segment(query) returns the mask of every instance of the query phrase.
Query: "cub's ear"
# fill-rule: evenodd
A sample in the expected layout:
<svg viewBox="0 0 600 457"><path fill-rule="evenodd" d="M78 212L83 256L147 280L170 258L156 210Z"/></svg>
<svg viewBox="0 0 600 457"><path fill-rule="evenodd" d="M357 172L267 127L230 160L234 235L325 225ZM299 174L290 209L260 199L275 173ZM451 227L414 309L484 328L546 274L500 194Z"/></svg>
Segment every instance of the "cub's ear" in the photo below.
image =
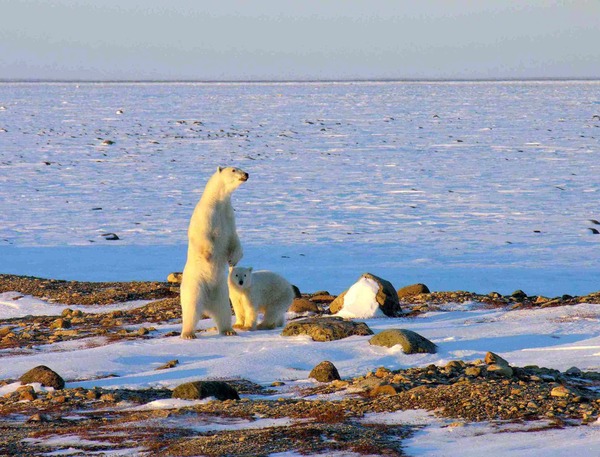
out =
<svg viewBox="0 0 600 457"><path fill-rule="evenodd" d="M223 169L223 167L219 166L217 170L218 173L221 173Z"/></svg>
<svg viewBox="0 0 600 457"><path fill-rule="evenodd" d="M253 267L249 267L248 269L248 273L249 271L251 273L253 269Z"/></svg>

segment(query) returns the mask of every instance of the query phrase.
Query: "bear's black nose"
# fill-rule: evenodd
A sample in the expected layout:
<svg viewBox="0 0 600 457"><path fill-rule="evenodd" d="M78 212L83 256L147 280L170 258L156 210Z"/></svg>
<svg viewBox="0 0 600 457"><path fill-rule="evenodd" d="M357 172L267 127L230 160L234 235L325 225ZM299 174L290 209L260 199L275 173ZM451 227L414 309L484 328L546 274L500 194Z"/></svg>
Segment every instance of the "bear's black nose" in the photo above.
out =
<svg viewBox="0 0 600 457"><path fill-rule="evenodd" d="M247 181L249 177L249 174L248 173L244 173L244 174L241 179L243 181Z"/></svg>
<svg viewBox="0 0 600 457"><path fill-rule="evenodd" d="M243 285L243 282L245 281L241 280L239 281L239 285Z"/></svg>

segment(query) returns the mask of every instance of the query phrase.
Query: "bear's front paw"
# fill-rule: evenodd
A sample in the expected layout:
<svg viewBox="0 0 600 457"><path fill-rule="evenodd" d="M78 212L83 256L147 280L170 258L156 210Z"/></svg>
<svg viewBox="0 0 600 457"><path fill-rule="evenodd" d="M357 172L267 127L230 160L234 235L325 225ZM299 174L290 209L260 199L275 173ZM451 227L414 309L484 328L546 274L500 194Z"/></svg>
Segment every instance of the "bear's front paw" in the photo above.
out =
<svg viewBox="0 0 600 457"><path fill-rule="evenodd" d="M237 335L237 332L235 330L231 329L229 330L224 330L220 332L221 335L226 336L233 336Z"/></svg>
<svg viewBox="0 0 600 457"><path fill-rule="evenodd" d="M190 340L193 339L197 339L197 337L194 332L182 332L181 335L180 335L182 339L186 339Z"/></svg>

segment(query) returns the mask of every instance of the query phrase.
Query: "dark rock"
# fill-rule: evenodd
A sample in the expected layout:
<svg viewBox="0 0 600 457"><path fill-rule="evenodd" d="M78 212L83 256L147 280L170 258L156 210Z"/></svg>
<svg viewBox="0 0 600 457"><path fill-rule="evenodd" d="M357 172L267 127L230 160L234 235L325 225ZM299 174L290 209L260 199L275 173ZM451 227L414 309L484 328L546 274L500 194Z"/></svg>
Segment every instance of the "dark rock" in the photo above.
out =
<svg viewBox="0 0 600 457"><path fill-rule="evenodd" d="M424 284L419 283L417 284L410 285L402 288L397 291L398 298L412 297L421 294L426 294L430 293L430 289Z"/></svg>
<svg viewBox="0 0 600 457"><path fill-rule="evenodd" d="M297 298L301 298L302 296L302 295L298 287L294 285L292 285L292 288L294 293L294 297Z"/></svg>
<svg viewBox="0 0 600 457"><path fill-rule="evenodd" d="M299 313L310 312L317 313L321 311L318 305L312 301L304 298L297 298L293 300L292 304L289 309L290 312Z"/></svg>
<svg viewBox="0 0 600 457"><path fill-rule="evenodd" d="M373 334L372 330L363 322L356 322L347 320L337 317L315 317L289 322L282 332L282 336L287 336L308 335L315 341L332 341L341 339L355 335L364 336Z"/></svg>
<svg viewBox="0 0 600 457"><path fill-rule="evenodd" d="M433 342L413 331L404 329L388 329L390 330L385 330L372 337L369 341L370 344L379 346L390 347L397 345L401 345L403 352L407 354L422 353L437 353L437 347Z"/></svg>
<svg viewBox="0 0 600 457"><path fill-rule="evenodd" d="M220 381L198 381L181 384L175 388L172 394L172 398L190 399L188 400L201 399L209 397L214 397L221 401L226 400L240 400L239 396L236 390L227 383Z"/></svg>
<svg viewBox="0 0 600 457"><path fill-rule="evenodd" d="M329 382L341 379L338 371L336 367L329 361L323 361L313 368L310 373L308 377L315 379L320 382Z"/></svg>
<svg viewBox="0 0 600 457"><path fill-rule="evenodd" d="M514 291L511 295L514 299L521 300L527 298L527 294L523 291L519 289L519 290Z"/></svg>
<svg viewBox="0 0 600 457"><path fill-rule="evenodd" d="M179 360L175 359L170 361L169 361L163 365L156 368L156 370L160 370L173 368L179 364Z"/></svg>
<svg viewBox="0 0 600 457"><path fill-rule="evenodd" d="M401 309L397 292L393 285L388 281L370 273L364 273L359 280L363 278L371 279L377 283L379 287L376 298L380 308L385 315L391 317L395 317L401 313ZM331 304L329 309L332 314L339 312L342 308L344 304L344 299L347 291L345 291L336 298Z"/></svg>
<svg viewBox="0 0 600 457"><path fill-rule="evenodd" d="M23 384L40 383L46 387L52 387L56 389L63 389L65 384L63 378L49 368L43 365L40 365L30 370L21 376L19 379Z"/></svg>

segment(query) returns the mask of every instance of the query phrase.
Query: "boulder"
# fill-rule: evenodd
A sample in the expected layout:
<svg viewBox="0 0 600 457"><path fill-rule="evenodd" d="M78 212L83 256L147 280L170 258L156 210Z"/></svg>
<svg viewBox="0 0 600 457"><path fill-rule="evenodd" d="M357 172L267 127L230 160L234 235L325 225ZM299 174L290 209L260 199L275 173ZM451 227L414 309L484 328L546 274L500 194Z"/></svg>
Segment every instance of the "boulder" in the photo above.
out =
<svg viewBox="0 0 600 457"><path fill-rule="evenodd" d="M55 372L46 366L40 365L30 370L21 376L19 379L23 384L37 383L41 383L42 386L49 387L56 389L63 389L65 384L63 378Z"/></svg>
<svg viewBox="0 0 600 457"><path fill-rule="evenodd" d="M179 385L173 390L172 397L176 398L192 400L197 399L202 399L210 397L214 397L220 400L240 400L239 396L236 390L227 383L220 381L197 381L195 382L190 382Z"/></svg>
<svg viewBox="0 0 600 457"><path fill-rule="evenodd" d="M495 364L501 366L509 366L509 363L504 359L498 355L492 352L487 352L484 360L486 364L490 365Z"/></svg>
<svg viewBox="0 0 600 457"><path fill-rule="evenodd" d="M315 341L321 342L338 340L355 335L364 336L373 334L372 330L363 322L356 322L347 320L337 317L312 317L308 318L289 322L282 331L282 336L287 336L308 335Z"/></svg>
<svg viewBox="0 0 600 457"><path fill-rule="evenodd" d="M433 342L413 331L404 329L389 329L383 331L372 337L368 342L372 345L383 346L389 348L399 344L402 348L402 351L407 354L424 353L437 353L437 347Z"/></svg>
<svg viewBox="0 0 600 457"><path fill-rule="evenodd" d="M370 307L372 300L377 303L380 311L385 315L389 317L396 317L401 311L397 292L392 284L388 281L370 273L364 273L352 287L338 296L330 305L330 311L333 315L343 310L354 313L356 308ZM365 317L374 317L372 316L362 316ZM372 287L371 291L368 290Z"/></svg>
<svg viewBox="0 0 600 457"><path fill-rule="evenodd" d="M339 373L337 369L332 362L328 361L323 361L314 367L310 372L309 377L314 379L320 382L330 382L336 380L341 380Z"/></svg>
<svg viewBox="0 0 600 457"><path fill-rule="evenodd" d="M410 285L402 288L397 291L397 294L400 299L404 298L411 297L422 294L426 294L430 293L430 289L424 284L419 283L417 284Z"/></svg>

